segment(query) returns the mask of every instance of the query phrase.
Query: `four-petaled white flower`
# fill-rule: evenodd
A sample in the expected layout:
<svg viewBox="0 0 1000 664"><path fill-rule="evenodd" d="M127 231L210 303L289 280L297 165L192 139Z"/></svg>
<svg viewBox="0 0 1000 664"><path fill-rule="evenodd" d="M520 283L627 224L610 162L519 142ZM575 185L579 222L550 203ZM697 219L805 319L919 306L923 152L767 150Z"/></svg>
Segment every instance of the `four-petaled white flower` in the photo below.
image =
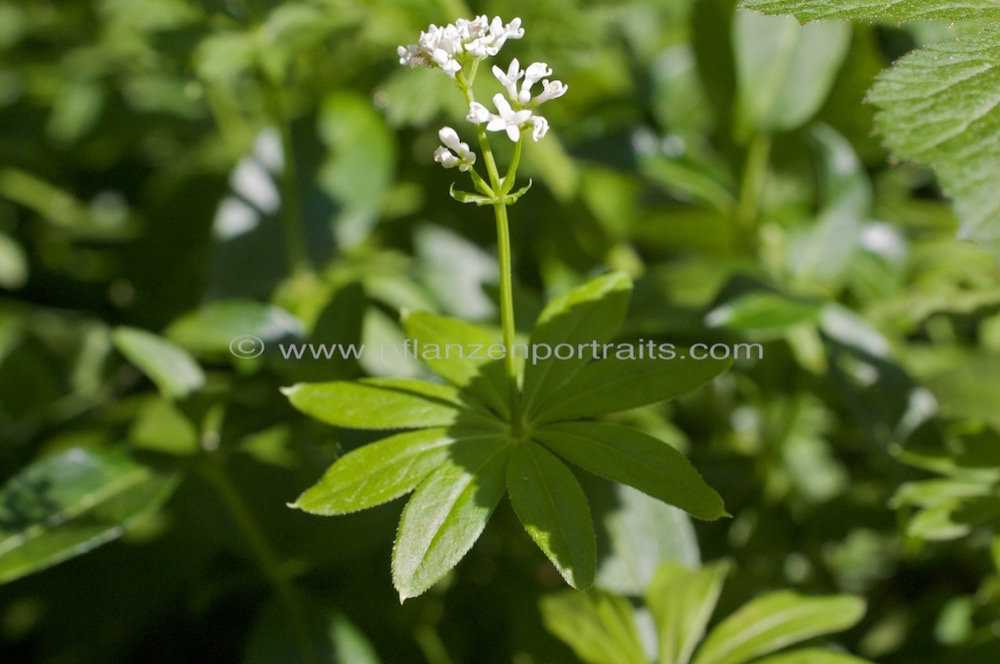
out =
<svg viewBox="0 0 1000 664"><path fill-rule="evenodd" d="M508 39L520 39L524 33L520 19L516 18L506 25L498 16L491 21L484 15L471 20L459 19L455 23L441 27L431 24L427 30L421 33L417 44L397 47L400 63L414 68L423 66L438 67L453 78L461 70L467 59L466 54L476 59L483 59L489 56L495 56Z"/></svg>
<svg viewBox="0 0 1000 664"><path fill-rule="evenodd" d="M457 132L450 127L445 126L439 132L439 138L444 145L438 147L434 154L434 159L446 168L458 167L460 171L467 171L476 163L476 154L471 151L467 143L461 142Z"/></svg>
<svg viewBox="0 0 1000 664"><path fill-rule="evenodd" d="M486 123L486 130L491 131L505 131L512 142L517 142L520 138L520 129L532 116L531 111L526 109L514 110L504 96L499 93L493 97L493 101L499 113L495 114L490 112L485 106L476 102L471 103L467 120L476 124Z"/></svg>
<svg viewBox="0 0 1000 664"><path fill-rule="evenodd" d="M497 66L493 66L492 70L494 75L497 79L506 89L511 100L518 100L517 81L524 77L524 72L519 69L519 63L518 59L514 58L509 65L507 72L505 72Z"/></svg>

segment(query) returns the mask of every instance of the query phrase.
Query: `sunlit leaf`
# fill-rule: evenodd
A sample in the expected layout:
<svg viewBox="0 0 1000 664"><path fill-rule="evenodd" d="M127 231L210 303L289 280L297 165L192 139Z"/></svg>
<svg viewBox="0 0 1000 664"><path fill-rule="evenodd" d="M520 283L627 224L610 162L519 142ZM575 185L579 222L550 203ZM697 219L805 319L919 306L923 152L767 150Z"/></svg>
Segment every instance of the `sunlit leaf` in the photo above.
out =
<svg viewBox="0 0 1000 664"><path fill-rule="evenodd" d="M392 567L393 584L399 593L401 601L421 594L448 573L468 552L479 537L505 490L508 443L502 439L464 441L451 447L448 459L419 486L403 511L393 551Z"/></svg>

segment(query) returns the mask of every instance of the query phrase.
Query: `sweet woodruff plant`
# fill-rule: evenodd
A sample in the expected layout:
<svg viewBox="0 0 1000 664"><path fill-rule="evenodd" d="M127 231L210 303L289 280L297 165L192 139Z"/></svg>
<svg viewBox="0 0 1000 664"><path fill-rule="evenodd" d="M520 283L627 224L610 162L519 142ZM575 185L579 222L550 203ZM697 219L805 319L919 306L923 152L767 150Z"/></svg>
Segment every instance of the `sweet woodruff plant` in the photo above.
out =
<svg viewBox="0 0 1000 664"><path fill-rule="evenodd" d="M568 86L554 78L547 63L535 62L522 69L517 59L491 69L501 91L492 97L493 110L475 99L472 86L483 61L497 57L505 42L525 36L520 20L481 17L423 31L416 45L398 48L402 65L435 68L452 78L468 105L466 128L441 127L435 161L469 175L473 192L450 188L455 200L492 208L496 222L500 271L500 330L426 312L405 313L401 321L407 335L421 348L500 348L503 353L426 353L420 358L440 380L369 378L353 382L299 384L285 390L293 406L336 427L393 431L389 436L349 452L333 463L320 481L300 496L292 506L317 515L345 514L382 504L413 492L402 513L392 557L392 578L402 600L421 594L450 571L474 545L505 492L526 531L570 586L582 589L592 585L596 566L595 532L586 495L567 462L592 473L631 486L704 520L725 515L722 500L680 452L642 431L597 420L599 416L670 399L706 383L728 366L727 361L691 359L681 348L670 360L652 358L638 350L625 360L604 357L597 351L617 333L625 318L632 286L629 276L618 272L602 275L550 301L535 323L526 347L571 348L577 352L553 354L543 361L528 361L516 352L508 209L526 193L531 183L514 190L524 142L542 140L550 128L541 106L566 94ZM513 155L502 176L490 140L513 141Z"/></svg>

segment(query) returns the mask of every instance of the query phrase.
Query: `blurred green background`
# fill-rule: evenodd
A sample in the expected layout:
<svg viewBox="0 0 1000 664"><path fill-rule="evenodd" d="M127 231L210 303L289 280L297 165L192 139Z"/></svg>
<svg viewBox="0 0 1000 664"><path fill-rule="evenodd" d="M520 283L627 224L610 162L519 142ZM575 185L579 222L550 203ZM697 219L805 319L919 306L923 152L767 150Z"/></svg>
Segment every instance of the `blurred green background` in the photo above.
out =
<svg viewBox="0 0 1000 664"><path fill-rule="evenodd" d="M861 624L834 639L851 652L883 663L1000 661L1000 491L1000 279L993 256L956 238L956 219L928 169L891 160L873 131L876 108L863 101L878 72L911 49L978 29L975 24L809 24L737 10L731 0L592 1L330 0L3 0L0 4L0 517L0 661L57 663L233 661L301 662L292 614L301 611L322 662L576 662L544 625L538 603L562 583L503 503L483 537L446 583L400 606L387 569L400 502L356 515L323 519L286 508L339 455L371 439L314 422L291 409L277 388L297 381L421 374L414 361L285 360L272 349L253 361L234 358L227 349L233 336L329 342L402 343L397 313L404 307L495 323L497 269L491 213L449 199L453 175L431 161L440 126L466 127L461 96L442 72L399 67L395 51L429 25L481 13L522 18L526 36L505 46L497 63L546 61L570 92L545 108L553 131L525 149L522 172L536 184L512 211L517 321L527 331L543 301L610 267L637 279L624 341L764 343L765 358L745 360L695 395L619 416L682 449L724 498L733 518L701 524L640 494L585 477L599 531L599 588L638 598L661 562L731 559L736 565L722 596L719 616L766 590L858 594L869 604ZM295 227L304 228L309 267L291 270ZM493 95L485 74L476 83L480 99Z"/></svg>

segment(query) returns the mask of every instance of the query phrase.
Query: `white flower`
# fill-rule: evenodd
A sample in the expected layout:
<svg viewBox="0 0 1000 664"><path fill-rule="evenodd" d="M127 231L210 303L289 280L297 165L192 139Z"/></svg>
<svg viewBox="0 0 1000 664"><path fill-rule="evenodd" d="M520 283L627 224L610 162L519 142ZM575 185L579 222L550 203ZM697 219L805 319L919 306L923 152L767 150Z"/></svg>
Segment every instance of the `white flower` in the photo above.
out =
<svg viewBox="0 0 1000 664"><path fill-rule="evenodd" d="M472 20L460 19L441 28L433 24L425 31L421 32L417 45L399 46L397 52L401 64L413 67L427 66L440 68L453 78L467 61L466 54L478 59L496 55L507 39L520 39L524 33L518 18L505 25L500 17L496 17L490 22L484 14Z"/></svg>
<svg viewBox="0 0 1000 664"><path fill-rule="evenodd" d="M458 167L460 171L467 171L476 163L476 155L470 149L467 143L461 142L456 131L446 126L439 131L439 138L444 145L438 147L434 154L434 159L446 168Z"/></svg>
<svg viewBox="0 0 1000 664"><path fill-rule="evenodd" d="M502 94L499 93L493 97L493 101L500 115L492 117L486 125L487 131L498 131L505 130L511 141L516 142L520 139L520 130L522 125L529 120L532 114L530 110L524 110L514 111L508 101Z"/></svg>
<svg viewBox="0 0 1000 664"><path fill-rule="evenodd" d="M546 101L563 96L568 91L568 86L560 81L556 80L550 81L546 79L543 82L543 92L536 96L532 101L533 104L540 104Z"/></svg>
<svg viewBox="0 0 1000 664"><path fill-rule="evenodd" d="M530 119L532 126L532 139L537 142L547 133L549 126L548 122L543 116L533 115Z"/></svg>
<svg viewBox="0 0 1000 664"><path fill-rule="evenodd" d="M492 69L494 75L501 84L507 89L509 97L513 100L518 100L517 81L524 77L524 72L519 69L519 62L515 57L511 62L506 73L495 65Z"/></svg>
<svg viewBox="0 0 1000 664"><path fill-rule="evenodd" d="M518 99L522 104L528 104L531 99L531 94L530 90L533 84L545 77L551 75L552 71L546 63L537 62L532 64L525 70L524 79Z"/></svg>
<svg viewBox="0 0 1000 664"><path fill-rule="evenodd" d="M471 102L469 112L466 118L469 122L476 124L481 124L489 121L497 116L493 114L484 106L478 102Z"/></svg>

